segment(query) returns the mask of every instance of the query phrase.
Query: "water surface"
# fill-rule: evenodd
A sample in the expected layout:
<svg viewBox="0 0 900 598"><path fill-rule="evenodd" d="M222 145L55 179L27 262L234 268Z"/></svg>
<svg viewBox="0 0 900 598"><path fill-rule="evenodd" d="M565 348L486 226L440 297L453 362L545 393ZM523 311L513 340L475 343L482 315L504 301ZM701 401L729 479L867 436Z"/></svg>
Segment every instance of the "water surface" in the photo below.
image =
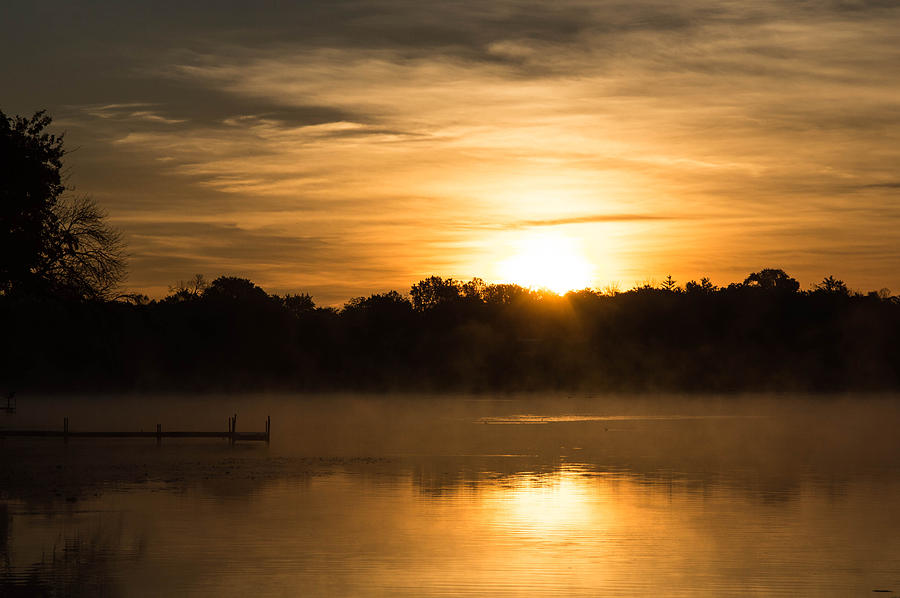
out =
<svg viewBox="0 0 900 598"><path fill-rule="evenodd" d="M228 416L237 412L239 430L262 431L266 414L273 417L273 444L230 445L221 441L72 439L6 439L0 464L0 592L127 596L285 596L800 595L900 595L900 467L900 407L896 397L540 397L243 397L21 399L18 413L2 420L3 427L60 427L64 415L76 429L223 429Z"/></svg>

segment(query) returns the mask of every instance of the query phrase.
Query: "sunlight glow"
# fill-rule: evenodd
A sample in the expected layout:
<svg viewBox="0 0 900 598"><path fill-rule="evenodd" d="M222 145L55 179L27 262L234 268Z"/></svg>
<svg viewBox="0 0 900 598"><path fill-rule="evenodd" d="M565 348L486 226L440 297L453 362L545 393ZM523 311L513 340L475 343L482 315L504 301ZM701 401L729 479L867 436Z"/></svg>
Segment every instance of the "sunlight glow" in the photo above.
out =
<svg viewBox="0 0 900 598"><path fill-rule="evenodd" d="M569 291L590 287L594 274L594 267L572 239L558 234L541 234L523 238L516 254L498 264L498 272L503 281L533 288L546 288L561 295Z"/></svg>
<svg viewBox="0 0 900 598"><path fill-rule="evenodd" d="M574 475L564 474L549 484L545 483L538 484L527 480L517 483L507 498L508 510L505 514L506 520L519 534L528 534L546 538L569 533L573 529L582 529L594 527L599 516L590 501L587 484L579 484Z"/></svg>
<svg viewBox="0 0 900 598"><path fill-rule="evenodd" d="M491 525L505 533L520 540L533 539L547 543L566 542L571 546L593 541L608 534L612 528L621 525L623 515L611 500L609 495L587 469L577 465L564 465L553 473L521 473L506 479L504 485L485 497L491 506Z"/></svg>

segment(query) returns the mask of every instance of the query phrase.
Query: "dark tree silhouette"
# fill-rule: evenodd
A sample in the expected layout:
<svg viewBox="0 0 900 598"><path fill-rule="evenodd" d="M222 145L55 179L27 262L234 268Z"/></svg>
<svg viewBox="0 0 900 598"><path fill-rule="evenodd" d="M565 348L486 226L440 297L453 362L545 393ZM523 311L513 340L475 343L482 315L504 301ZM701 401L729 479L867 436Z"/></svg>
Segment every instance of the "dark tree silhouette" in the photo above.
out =
<svg viewBox="0 0 900 598"><path fill-rule="evenodd" d="M106 216L91 199L83 197L63 197L66 188L62 181L63 136L45 132L52 120L43 110L28 118L19 116L9 117L0 110L0 293L47 293L84 299L111 299L125 276L124 246L120 234L106 223Z"/></svg>
<svg viewBox="0 0 900 598"><path fill-rule="evenodd" d="M507 305L513 303L518 300L531 295L531 291L518 285L505 283L490 285L483 293L484 300L489 304L494 305Z"/></svg>
<svg viewBox="0 0 900 598"><path fill-rule="evenodd" d="M437 306L441 304L449 303L459 300L463 295L460 283L452 278L443 278L439 276L432 276L417 283L411 288L410 295L413 306L417 311L423 311Z"/></svg>
<svg viewBox="0 0 900 598"><path fill-rule="evenodd" d="M0 110L0 290L7 291L31 283L35 273L47 259L57 218L53 210L64 189L60 173L64 153L62 136L53 135L43 131L52 120L42 111L29 118L8 116Z"/></svg>
<svg viewBox="0 0 900 598"><path fill-rule="evenodd" d="M315 309L315 304L310 294L288 294L277 298L285 310L298 319L305 314Z"/></svg>
<svg viewBox="0 0 900 598"><path fill-rule="evenodd" d="M845 296L849 295L849 290L844 282L829 275L816 285L815 290L831 294L836 294Z"/></svg>
<svg viewBox="0 0 900 598"><path fill-rule="evenodd" d="M666 291L673 292L678 292L678 287L677 283L670 274L661 284L661 288Z"/></svg>
<svg viewBox="0 0 900 598"><path fill-rule="evenodd" d="M108 299L114 297L121 282L125 277L124 243L119 232L105 223L106 214L88 197L66 198L57 204L55 209L57 226L51 235L47 261L37 269L38 275L61 293L89 299Z"/></svg>
<svg viewBox="0 0 900 598"><path fill-rule="evenodd" d="M708 277L703 277L699 283L693 280L685 284L685 291L689 293L712 293L718 288L712 283Z"/></svg>
<svg viewBox="0 0 900 598"><path fill-rule="evenodd" d="M269 302L270 298L261 288L249 280L244 278L227 276L223 276L214 280L203 292L203 298L209 300L222 300L237 301L249 303L265 303Z"/></svg>
<svg viewBox="0 0 900 598"><path fill-rule="evenodd" d="M752 273L744 280L743 285L751 287L757 287L766 290L793 292L799 290L799 282L788 275L784 270L780 269L767 268L758 272Z"/></svg>
<svg viewBox="0 0 900 598"><path fill-rule="evenodd" d="M610 295L587 289L560 296L509 284L487 285L434 276L414 284L408 297L394 291L350 299L342 309L317 308L309 295L272 296L246 278L223 276L206 285L202 276L180 285L166 300L121 302L47 301L0 294L0 330L17 342L0 344L0 382L14 380L19 388L58 390L231 390L260 389L323 390L508 391L556 389L630 391L796 391L897 390L900 384L900 300L887 292L853 293L831 276L817 288L800 293L785 272L771 269L749 275L745 282L718 288L707 279L686 283L684 292L673 292L648 284Z"/></svg>
<svg viewBox="0 0 900 598"><path fill-rule="evenodd" d="M176 284L169 287L170 294L165 300L169 302L179 302L196 300L200 298L209 286L208 282L203 274L197 274L187 281L179 280Z"/></svg>
<svg viewBox="0 0 900 598"><path fill-rule="evenodd" d="M344 305L344 312L361 311L366 311L376 313L404 313L410 311L411 307L410 301L404 297L397 291L393 290L385 293L375 294L368 297L357 297L350 300Z"/></svg>
<svg viewBox="0 0 900 598"><path fill-rule="evenodd" d="M469 299L482 300L487 289L488 285L480 278L476 277L461 286L461 289L463 296Z"/></svg>

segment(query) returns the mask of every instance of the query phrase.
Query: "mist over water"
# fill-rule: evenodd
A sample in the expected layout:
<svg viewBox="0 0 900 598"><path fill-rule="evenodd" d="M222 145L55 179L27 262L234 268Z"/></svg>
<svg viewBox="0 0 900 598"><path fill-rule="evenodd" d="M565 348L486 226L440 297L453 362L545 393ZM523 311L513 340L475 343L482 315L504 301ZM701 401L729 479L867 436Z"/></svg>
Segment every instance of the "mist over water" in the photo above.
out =
<svg viewBox="0 0 900 598"><path fill-rule="evenodd" d="M0 485L0 595L33 590L129 596L348 595L857 595L883 589L900 596L900 507L895 499L900 491L900 403L895 396L549 396L265 396L233 395L216 397L152 396L67 399L21 398L18 413L0 420L4 428L60 428L66 416L72 430L190 430L226 430L226 418L237 412L239 431L263 431L266 415L272 416L272 442L230 445L223 440L133 440L9 438L1 442Z"/></svg>

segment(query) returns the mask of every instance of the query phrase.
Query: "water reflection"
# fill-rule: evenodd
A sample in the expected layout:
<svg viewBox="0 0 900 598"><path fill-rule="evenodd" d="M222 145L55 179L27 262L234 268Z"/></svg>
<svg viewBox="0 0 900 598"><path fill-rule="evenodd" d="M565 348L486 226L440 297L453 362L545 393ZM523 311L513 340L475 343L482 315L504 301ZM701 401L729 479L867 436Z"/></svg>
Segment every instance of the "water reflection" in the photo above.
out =
<svg viewBox="0 0 900 598"><path fill-rule="evenodd" d="M494 485L486 485L488 490L482 499L496 511L497 519L492 524L507 533L523 537L538 538L543 541L560 540L567 541L580 533L601 533L601 524L606 523L613 514L604 509L602 498L581 474L587 470L578 466L566 466L548 474L519 474Z"/></svg>
<svg viewBox="0 0 900 598"><path fill-rule="evenodd" d="M875 589L900 590L900 510L895 407L880 402L872 411L781 413L664 417L656 413L601 416L583 409L539 410L513 403L462 408L456 403L429 403L413 416L405 403L384 410L367 405L336 417L335 408L309 411L295 418L297 434L267 448L195 443L6 443L0 466L0 555L5 563L0 595L28 592L77 595L75 586L133 596L241 596L245 595L368 596L825 595L869 594ZM324 424L337 435L328 439L316 433ZM485 425L484 416L508 425ZM532 426L535 414L547 422Z"/></svg>
<svg viewBox="0 0 900 598"><path fill-rule="evenodd" d="M897 483L850 482L839 497L825 493L811 480L803 480L788 502L767 502L727 485L698 487L672 479L653 482L627 474L600 472L586 465L568 464L551 471L507 474L485 471L475 480L434 495L420 490L413 472L366 475L358 465L297 480L271 481L258 492L244 497L211 495L201 486L185 492L142 490L107 494L85 501L78 512L36 513L13 501L8 535L10 564L3 577L4 595L15 595L13 589L47 595L108 595L117 588L127 595L242 595L246 593L323 595L631 595L762 594L849 595L898 583L900 543L890 531L896 528L898 510L892 499L900 489Z"/></svg>
<svg viewBox="0 0 900 598"><path fill-rule="evenodd" d="M16 534L12 536L8 505L3 504L3 514L7 515L7 526L4 530L7 543L2 570L0 570L0 595L7 597L61 596L75 598L86 597L113 597L129 595L125 589L129 581L120 576L122 565L139 560L143 551L143 536L127 538L120 523L96 520L88 523L81 517L63 517L61 529L50 526L32 513L18 513Z"/></svg>

